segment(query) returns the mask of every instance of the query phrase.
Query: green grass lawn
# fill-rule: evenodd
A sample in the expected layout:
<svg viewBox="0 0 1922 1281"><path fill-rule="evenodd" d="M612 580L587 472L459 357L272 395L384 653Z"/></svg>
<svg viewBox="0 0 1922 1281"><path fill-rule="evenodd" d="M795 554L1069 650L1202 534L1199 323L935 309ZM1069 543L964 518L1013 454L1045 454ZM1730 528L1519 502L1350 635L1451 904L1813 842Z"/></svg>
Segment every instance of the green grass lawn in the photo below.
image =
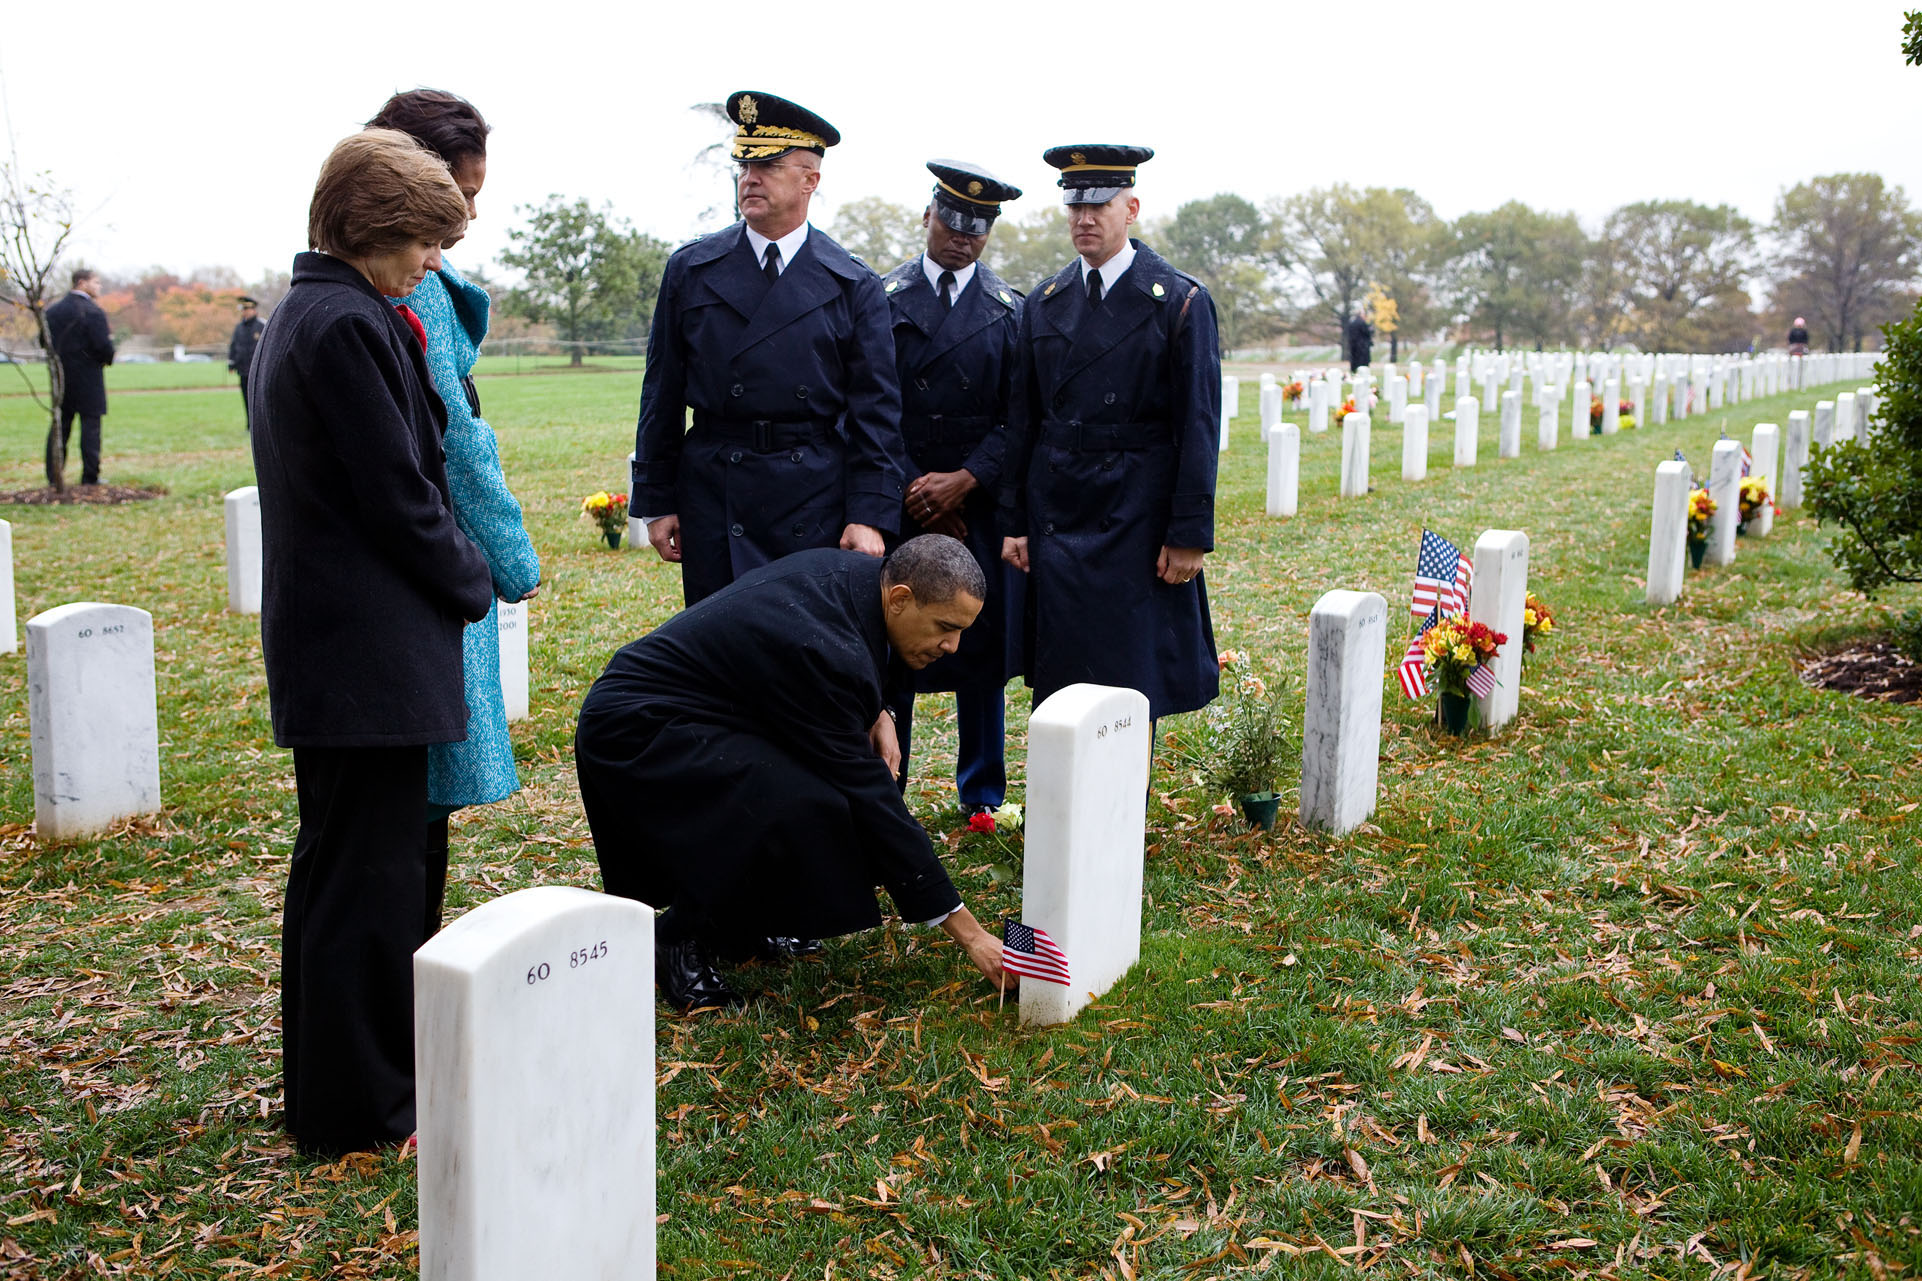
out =
<svg viewBox="0 0 1922 1281"><path fill-rule="evenodd" d="M1500 738L1445 741L1388 680L1377 817L1342 841L1293 827L1250 835L1197 780L1192 717L1167 723L1149 816L1143 961L1071 1026L1024 1032L936 931L895 928L831 942L824 961L742 978L764 994L741 1014L680 1019L643 1007L609 1017L658 1018L661 1275L803 1277L1331 1276L1369 1265L1388 1275L1894 1277L1922 1268L1922 1121L1915 1106L1922 887L1915 873L1922 709L1869 704L1801 685L1797 654L1874 627L1882 612L1845 588L1809 519L1793 512L1728 567L1690 573L1681 603L1656 611L1641 603L1653 468L1679 445L1705 474L1712 443L1845 388L1799 393L1690 419L1536 453L1531 407L1520 461L1496 458L1498 412L1482 412L1479 467L1452 469L1452 423L1434 424L1427 482L1399 481L1400 429L1374 426L1372 495L1338 501L1339 434L1304 435L1300 515L1266 520L1252 376L1219 481L1218 549L1207 570L1217 635L1301 699L1308 608L1331 587L1377 590L1403 611L1423 524L1468 547L1489 526L1528 531L1534 588L1556 607L1561 632L1528 662L1519 719ZM318 1164L293 1155L278 1126L277 915L295 818L290 758L271 744L255 620L225 614L221 493L251 481L237 395L218 389L120 394L106 422L106 477L164 487L165 497L120 509L11 508L20 618L77 598L137 604L155 613L165 813L95 842L43 847L33 837L24 658L0 659L0 1277L406 1277L417 1265L413 1164L391 1153ZM678 577L644 550L609 553L577 514L582 494L621 485L639 391L638 361L595 361L602 371L488 379L481 390L547 572L533 615L532 719L514 730L525 791L456 818L451 912L530 884L599 885L572 775L573 712L611 651L669 615ZM982 919L1018 908L1019 851L956 829L951 705L927 699L914 801ZM0 491L38 484L41 423L19 397L0 401ZM1011 765L1019 797L1027 695L1011 690Z"/></svg>

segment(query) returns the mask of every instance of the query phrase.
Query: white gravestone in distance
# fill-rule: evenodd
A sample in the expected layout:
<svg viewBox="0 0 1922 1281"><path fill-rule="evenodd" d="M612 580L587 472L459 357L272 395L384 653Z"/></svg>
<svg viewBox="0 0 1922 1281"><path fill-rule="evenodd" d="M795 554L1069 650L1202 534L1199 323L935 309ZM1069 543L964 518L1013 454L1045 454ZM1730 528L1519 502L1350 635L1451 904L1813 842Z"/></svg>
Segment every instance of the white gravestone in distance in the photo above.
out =
<svg viewBox="0 0 1922 1281"><path fill-rule="evenodd" d="M1345 498L1366 496L1369 486L1371 420L1368 412L1360 407L1342 418L1340 496Z"/></svg>
<svg viewBox="0 0 1922 1281"><path fill-rule="evenodd" d="M529 653L528 606L523 602L500 602L497 606L497 622L499 653L499 672L506 717L508 721L525 720L529 713Z"/></svg>
<svg viewBox="0 0 1922 1281"><path fill-rule="evenodd" d="M1618 380L1610 379L1603 385L1603 414L1601 422L1601 434L1606 435L1619 434L1620 385Z"/></svg>
<svg viewBox="0 0 1922 1281"><path fill-rule="evenodd" d="M1751 536L1767 536L1772 530L1778 471L1777 461L1780 430L1776 423L1760 423L1755 426L1752 435L1752 458L1751 475L1762 480L1770 495L1771 501L1762 505L1747 527Z"/></svg>
<svg viewBox="0 0 1922 1281"><path fill-rule="evenodd" d="M1666 375L1658 375L1653 382L1647 425L1663 425L1668 421L1669 383Z"/></svg>
<svg viewBox="0 0 1922 1281"><path fill-rule="evenodd" d="M1789 412L1786 430L1780 492L1776 504L1785 511L1801 506L1804 471L1808 463L1811 433L1809 412L1804 409Z"/></svg>
<svg viewBox="0 0 1922 1281"><path fill-rule="evenodd" d="M1387 387L1388 409L1387 422L1397 424L1402 423L1408 397L1408 385L1405 377L1395 373L1388 378Z"/></svg>
<svg viewBox="0 0 1922 1281"><path fill-rule="evenodd" d="M1149 700L1137 690L1078 683L1051 694L1033 713L1029 727L1029 774L1021 921L1044 930L1066 954L1072 983L1066 986L1024 977L1020 989L1020 1021L1028 1026L1064 1023L1114 985L1140 958L1145 808L1151 733Z"/></svg>
<svg viewBox="0 0 1922 1281"><path fill-rule="evenodd" d="M645 513L641 512L634 502L634 486L632 477L636 456L632 452L628 457L628 484L627 491L628 503L627 544L631 547L642 547L647 545Z"/></svg>
<svg viewBox="0 0 1922 1281"><path fill-rule="evenodd" d="M1424 390L1424 401L1431 424L1441 421L1443 399L1447 377L1447 369L1445 363L1438 359L1434 362L1432 371L1425 381Z"/></svg>
<svg viewBox="0 0 1922 1281"><path fill-rule="evenodd" d="M1529 549L1529 539L1523 531L1487 530L1478 538L1473 551L1474 577L1470 589L1469 615L1471 622L1481 622L1510 638L1498 651L1492 664L1497 683L1489 695L1474 698L1484 727L1492 733L1514 718L1518 710Z"/></svg>
<svg viewBox="0 0 1922 1281"><path fill-rule="evenodd" d="M1726 565L1734 562L1736 554L1736 531L1739 520L1739 490L1742 446L1734 440L1718 440L1715 444L1711 460L1709 487L1710 498L1716 503L1716 510L1709 520L1709 543L1705 558L1709 564Z"/></svg>
<svg viewBox="0 0 1922 1281"><path fill-rule="evenodd" d="M1238 406L1240 381L1237 375L1223 375L1222 380L1223 404L1225 417L1231 420L1238 416Z"/></svg>
<svg viewBox="0 0 1922 1281"><path fill-rule="evenodd" d="M1282 422L1268 440L1268 464L1266 506L1266 515L1290 517L1297 513L1300 463L1300 432L1297 424Z"/></svg>
<svg viewBox="0 0 1922 1281"><path fill-rule="evenodd" d="M1309 389L1309 412L1308 425L1311 435L1326 432L1333 394L1329 381L1325 378L1314 380Z"/></svg>
<svg viewBox="0 0 1922 1281"><path fill-rule="evenodd" d="M1541 406L1538 424L1538 448L1543 451L1554 451L1559 445L1559 397L1551 394Z"/></svg>
<svg viewBox="0 0 1922 1281"><path fill-rule="evenodd" d="M1653 501L1646 592L1647 603L1658 606L1673 603L1681 594L1685 571L1688 504L1692 477L1687 462L1672 460L1657 464Z"/></svg>
<svg viewBox="0 0 1922 1281"><path fill-rule="evenodd" d="M420 1275L423 1281L518 1281L538 1277L649 1281L655 1276L655 1101L653 911L640 902L571 887L549 886L517 891L473 909L414 953L414 1029L417 1072Z"/></svg>
<svg viewBox="0 0 1922 1281"><path fill-rule="evenodd" d="M1386 601L1378 593L1335 590L1324 593L1311 610L1299 813L1302 824L1344 835L1374 813L1377 798L1382 691L1386 653Z"/></svg>
<svg viewBox="0 0 1922 1281"><path fill-rule="evenodd" d="M1455 414L1454 467L1476 466L1478 448L1480 402L1472 395L1457 398Z"/></svg>
<svg viewBox="0 0 1922 1281"><path fill-rule="evenodd" d="M227 607L230 612L252 614L261 613L262 559L261 521L258 488L247 486L229 492L224 496L225 546L227 577Z"/></svg>
<svg viewBox="0 0 1922 1281"><path fill-rule="evenodd" d="M1834 401L1817 401L1813 422L1812 442L1815 447L1827 447L1835 441L1836 407Z"/></svg>
<svg viewBox="0 0 1922 1281"><path fill-rule="evenodd" d="M1520 454L1521 420L1524 396L1520 390L1504 390L1502 394L1500 413L1498 441L1498 457L1505 459L1519 458Z"/></svg>
<svg viewBox="0 0 1922 1281"><path fill-rule="evenodd" d="M1591 384L1584 380L1578 380L1573 385L1571 399L1571 441L1583 441L1590 433L1592 428L1592 397Z"/></svg>
<svg viewBox="0 0 1922 1281"><path fill-rule="evenodd" d="M17 625L13 572L11 524L0 519L0 654L14 653L17 647Z"/></svg>
<svg viewBox="0 0 1922 1281"><path fill-rule="evenodd" d="M1283 397L1281 388L1271 381L1263 384L1258 391L1258 404L1261 438L1264 442L1270 441L1274 427L1281 421L1283 409ZM1272 375L1263 375L1267 380Z"/></svg>
<svg viewBox="0 0 1922 1281"><path fill-rule="evenodd" d="M1404 411L1402 446L1402 477L1403 481L1418 482L1426 478L1429 443L1429 419L1426 405L1417 403L1407 405Z"/></svg>
<svg viewBox="0 0 1922 1281"><path fill-rule="evenodd" d="M1845 391L1838 394L1835 400L1833 436L1833 442L1843 442L1855 439L1856 431L1856 398L1854 393Z"/></svg>
<svg viewBox="0 0 1922 1281"><path fill-rule="evenodd" d="M161 809L152 615L135 607L78 601L34 615L26 624L28 696L36 826L42 838L65 839L101 830L125 818Z"/></svg>

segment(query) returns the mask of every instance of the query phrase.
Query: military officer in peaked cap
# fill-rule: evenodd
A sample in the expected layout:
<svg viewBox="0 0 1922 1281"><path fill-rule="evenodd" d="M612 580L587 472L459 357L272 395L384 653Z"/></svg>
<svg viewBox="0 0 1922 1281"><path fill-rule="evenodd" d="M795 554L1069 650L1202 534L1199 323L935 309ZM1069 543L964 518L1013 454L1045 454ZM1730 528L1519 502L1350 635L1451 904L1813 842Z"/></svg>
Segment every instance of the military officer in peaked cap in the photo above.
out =
<svg viewBox="0 0 1922 1281"><path fill-rule="evenodd" d="M1043 158L1059 171L1076 258L1031 293L1022 314L1001 496L1005 559L1029 573L1026 673L1036 703L1070 683L1091 682L1141 690L1154 718L1204 707L1218 694L1218 666L1202 571L1203 557L1212 547L1221 386L1216 313L1207 289L1127 233L1140 214L1134 190L1137 167L1155 154L1148 148L1121 144L1051 147Z"/></svg>
<svg viewBox="0 0 1922 1281"><path fill-rule="evenodd" d="M680 247L668 260L650 332L633 470L635 513L647 519L649 541L664 560L682 564L684 599L691 605L754 568L801 549L836 546L879 556L898 525L905 463L898 436L899 397L886 302L877 275L807 221L825 150L841 140L833 126L811 111L775 95L743 90L728 97L742 222Z"/></svg>
<svg viewBox="0 0 1922 1281"><path fill-rule="evenodd" d="M1002 541L996 516L1021 295L979 260L1003 203L1019 198L1021 191L977 165L939 159L926 164L937 180L924 214L926 250L884 276L883 286L892 318L896 368L903 395L901 432L909 463L902 533L942 532L964 541L987 575L988 591L980 618L962 637L958 651L921 670L891 703L906 779L911 749L914 692L955 691L959 737L956 776L960 805L970 813L997 807L1005 800L1004 686L1019 669L1022 577L1001 560Z"/></svg>

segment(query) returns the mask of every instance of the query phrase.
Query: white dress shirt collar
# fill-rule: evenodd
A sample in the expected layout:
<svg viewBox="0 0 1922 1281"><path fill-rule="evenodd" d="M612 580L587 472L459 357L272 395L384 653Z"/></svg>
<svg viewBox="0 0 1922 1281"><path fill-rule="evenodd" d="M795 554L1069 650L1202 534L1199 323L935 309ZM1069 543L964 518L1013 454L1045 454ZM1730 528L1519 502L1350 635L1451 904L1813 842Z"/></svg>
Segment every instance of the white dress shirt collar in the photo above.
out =
<svg viewBox="0 0 1922 1281"><path fill-rule="evenodd" d="M930 285L939 297L939 276L948 269L943 267L924 252L922 256L922 267ZM954 282L954 297L957 301L975 274L977 264L971 263L964 268L953 272Z"/></svg>
<svg viewBox="0 0 1922 1281"><path fill-rule="evenodd" d="M767 245L773 244L779 248L779 270L784 272L801 249L810 231L810 224L805 220L801 225L778 240L771 240L754 230L751 225L746 226L746 234L757 264L764 262Z"/></svg>
<svg viewBox="0 0 1922 1281"><path fill-rule="evenodd" d="M1081 269L1080 278L1085 291L1089 272L1098 270L1102 280L1102 297L1106 297L1113 291L1122 275L1129 269L1137 253L1132 240L1127 240L1118 252L1098 269L1091 267L1085 257L1078 259Z"/></svg>

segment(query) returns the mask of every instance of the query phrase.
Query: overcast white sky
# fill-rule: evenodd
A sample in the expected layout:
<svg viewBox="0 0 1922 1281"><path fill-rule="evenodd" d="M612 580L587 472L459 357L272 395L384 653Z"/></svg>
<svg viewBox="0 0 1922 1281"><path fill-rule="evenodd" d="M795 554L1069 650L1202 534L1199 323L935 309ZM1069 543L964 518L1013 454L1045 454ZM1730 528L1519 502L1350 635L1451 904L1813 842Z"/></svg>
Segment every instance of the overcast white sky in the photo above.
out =
<svg viewBox="0 0 1922 1281"><path fill-rule="evenodd" d="M1653 197L1730 203L1761 222L1782 188L1820 173L1873 170L1922 199L1922 149L1916 138L1922 71L1900 62L1901 4L1859 0L1597 0L1578 4L1469 0L1273 4L1212 0L1092 4L819 3L782 10L734 4L385 3L198 5L10 3L0 60L22 165L51 171L91 211L77 248L103 268L232 266L250 280L304 248L305 210L322 157L396 89L430 85L467 95L495 126L480 219L449 260L493 266L516 206L556 193L608 202L640 228L674 242L704 229L697 217L718 195L689 165L712 131L689 107L749 87L792 97L833 121L845 138L828 156L815 221L829 222L836 202L871 195L918 205L931 184L922 162L938 155L977 160L1029 192L1012 213L1058 198L1042 149L1079 140L1146 143L1159 153L1140 175L1144 215L1229 189L1257 201L1332 182L1412 187L1448 218L1511 200L1577 213L1591 229L1615 205Z"/></svg>

